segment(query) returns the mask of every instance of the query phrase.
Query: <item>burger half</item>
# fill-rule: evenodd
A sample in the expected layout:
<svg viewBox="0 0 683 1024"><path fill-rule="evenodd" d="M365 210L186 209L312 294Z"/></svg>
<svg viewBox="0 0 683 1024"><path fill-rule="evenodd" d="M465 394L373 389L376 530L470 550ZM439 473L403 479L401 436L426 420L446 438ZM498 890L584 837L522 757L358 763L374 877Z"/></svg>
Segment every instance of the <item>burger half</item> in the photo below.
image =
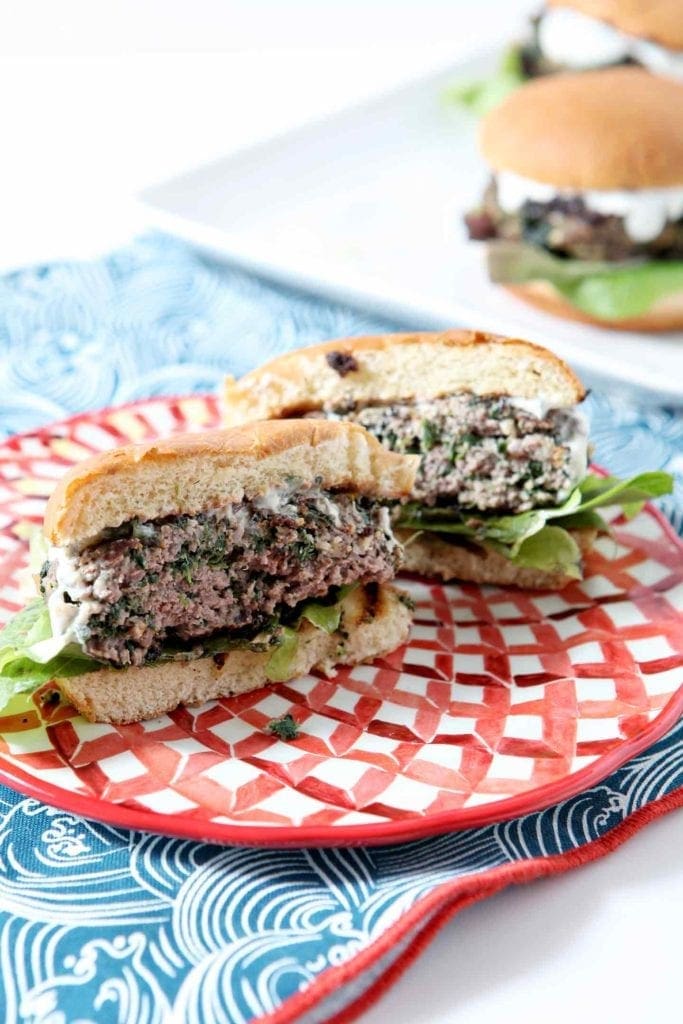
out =
<svg viewBox="0 0 683 1024"><path fill-rule="evenodd" d="M237 381L228 377L225 389L225 418L228 425L263 417L350 420L363 426L392 451L421 456L410 500L395 503L394 520L404 544L404 567L429 576L557 590L582 575L582 553L590 547L598 531L608 529L596 509L621 503L632 512L644 500L670 491L672 479L665 473L643 474L627 482L587 473L587 427L579 406L586 395L580 381L560 359L537 345L478 332L453 331L358 338L335 341L283 355Z"/></svg>
<svg viewBox="0 0 683 1024"><path fill-rule="evenodd" d="M481 149L493 172L480 206L465 217L470 239L486 242L490 278L540 308L568 318L629 330L665 330L683 328L683 84L630 67L541 79L521 87L486 117L481 126Z"/></svg>
<svg viewBox="0 0 683 1024"><path fill-rule="evenodd" d="M479 114L485 113L528 79L564 72L584 71L624 65L637 65L657 74L683 79L683 14L679 0L659 0L655 4L642 0L547 0L538 13L531 18L522 41L510 47L501 60L495 73L484 81L455 88L453 97Z"/></svg>
<svg viewBox="0 0 683 1024"><path fill-rule="evenodd" d="M182 704L195 704L289 679L317 668L330 674L335 663L358 663L391 651L407 639L411 614L401 595L387 585L399 565L401 549L392 532L387 503L410 493L418 460L389 452L358 425L310 421L255 424L231 431L190 434L101 454L72 469L59 483L47 506L38 580L40 595L0 631L0 709L16 693L42 687L42 697L54 695L55 687L90 720L123 723L157 716Z"/></svg>

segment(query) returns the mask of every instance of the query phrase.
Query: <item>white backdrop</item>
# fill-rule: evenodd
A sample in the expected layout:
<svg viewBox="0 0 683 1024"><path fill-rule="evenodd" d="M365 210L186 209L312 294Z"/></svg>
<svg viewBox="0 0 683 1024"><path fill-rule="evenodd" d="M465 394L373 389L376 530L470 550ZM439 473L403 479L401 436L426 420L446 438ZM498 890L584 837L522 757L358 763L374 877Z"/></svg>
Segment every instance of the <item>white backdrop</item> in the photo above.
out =
<svg viewBox="0 0 683 1024"><path fill-rule="evenodd" d="M0 125L3 144L0 171L0 267L97 249L128 235L136 224L129 198L150 184L384 89L439 65L486 37L489 18L515 26L526 3L450 0L176 0L118 0L110 5L79 0L24 0L19 4L0 4Z"/></svg>

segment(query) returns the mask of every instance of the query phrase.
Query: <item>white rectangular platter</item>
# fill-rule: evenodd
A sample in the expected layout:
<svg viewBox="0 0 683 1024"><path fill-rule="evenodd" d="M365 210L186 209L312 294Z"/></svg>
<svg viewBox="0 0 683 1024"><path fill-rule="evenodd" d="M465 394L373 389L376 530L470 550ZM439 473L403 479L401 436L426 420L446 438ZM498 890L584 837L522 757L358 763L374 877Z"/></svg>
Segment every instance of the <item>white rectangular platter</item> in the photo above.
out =
<svg viewBox="0 0 683 1024"><path fill-rule="evenodd" d="M488 173L476 150L476 120L445 101L444 93L453 82L472 80L489 73L498 54L492 49L320 122L313 123L150 188L141 197L152 223L209 250L279 281L368 308L414 328L474 327L524 337L552 348L593 382L641 389L642 398L683 406L683 333L652 335L606 330L566 322L533 310L487 281L481 245L466 241L461 214L479 199Z"/></svg>

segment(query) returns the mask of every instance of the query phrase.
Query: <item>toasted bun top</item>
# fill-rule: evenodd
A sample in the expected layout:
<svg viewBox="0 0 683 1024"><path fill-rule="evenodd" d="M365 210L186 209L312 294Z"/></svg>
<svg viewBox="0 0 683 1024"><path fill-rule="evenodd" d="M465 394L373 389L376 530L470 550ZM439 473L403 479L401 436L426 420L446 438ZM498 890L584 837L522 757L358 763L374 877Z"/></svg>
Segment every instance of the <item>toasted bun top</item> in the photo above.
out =
<svg viewBox="0 0 683 1024"><path fill-rule="evenodd" d="M509 395L528 398L542 396L558 407L570 406L582 400L585 393L581 383L565 363L549 351L531 343L481 332L454 330L441 333L394 334L337 340L292 352L275 359L237 381L228 377L225 388L225 421L229 425L270 417L279 417L320 409L328 410L348 402L383 404L401 400L427 399L462 392L478 395ZM353 357L356 367L341 374L332 365L335 354Z"/></svg>
<svg viewBox="0 0 683 1024"><path fill-rule="evenodd" d="M85 546L105 529L114 528L134 518L146 520L177 514L194 514L263 494L294 478L304 487L319 481L324 488L348 490L376 497L398 497L410 493L419 457L402 456L384 449L366 430L354 424L311 420L253 423L240 429L176 435L163 440L128 446L100 454L74 467L60 480L47 505L43 530L51 544Z"/></svg>
<svg viewBox="0 0 683 1024"><path fill-rule="evenodd" d="M612 190L683 185L683 83L660 77L636 67L620 67L602 70L550 76L533 80L513 92L482 121L480 140L482 152L492 167L562 188Z"/></svg>
<svg viewBox="0 0 683 1024"><path fill-rule="evenodd" d="M680 0L619 0L546 0L547 7L567 7L608 23L626 33L651 40L671 49L683 49L683 13Z"/></svg>

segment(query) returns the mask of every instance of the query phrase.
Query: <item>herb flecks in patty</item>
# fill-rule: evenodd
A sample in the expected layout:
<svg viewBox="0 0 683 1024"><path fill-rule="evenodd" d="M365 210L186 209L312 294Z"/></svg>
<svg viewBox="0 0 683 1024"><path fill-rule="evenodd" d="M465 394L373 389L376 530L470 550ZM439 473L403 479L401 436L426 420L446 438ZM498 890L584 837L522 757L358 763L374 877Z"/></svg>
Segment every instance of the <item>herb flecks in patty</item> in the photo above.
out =
<svg viewBox="0 0 683 1024"><path fill-rule="evenodd" d="M413 493L424 505L450 501L466 508L516 512L563 501L576 481L576 472L569 443L579 428L576 415L569 410L553 410L539 418L502 397L480 397L463 394L420 401L362 407L344 415L365 427L387 447L403 453L416 453L422 456Z"/></svg>

